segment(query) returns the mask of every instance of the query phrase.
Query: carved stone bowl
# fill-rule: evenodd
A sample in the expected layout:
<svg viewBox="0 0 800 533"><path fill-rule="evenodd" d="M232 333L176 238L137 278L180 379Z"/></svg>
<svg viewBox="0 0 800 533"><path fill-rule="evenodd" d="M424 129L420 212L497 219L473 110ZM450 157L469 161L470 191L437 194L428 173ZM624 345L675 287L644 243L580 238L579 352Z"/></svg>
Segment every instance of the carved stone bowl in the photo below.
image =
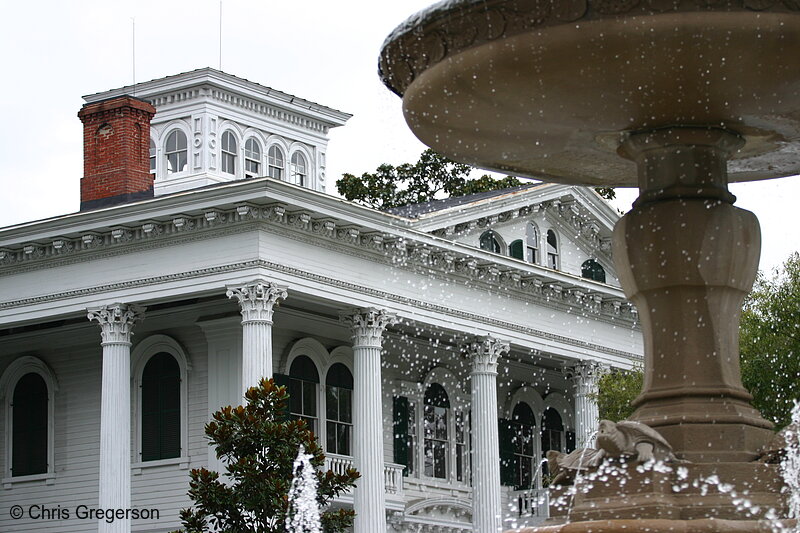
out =
<svg viewBox="0 0 800 533"><path fill-rule="evenodd" d="M632 132L675 126L715 126L739 133L746 141L728 164L730 181L744 181L800 174L800 0L475 0L444 1L413 17L389 35L380 55L380 72L385 85L402 97L406 121L421 141L447 156L489 169L558 182L618 186L636 186L636 165L616 153L622 141Z"/></svg>

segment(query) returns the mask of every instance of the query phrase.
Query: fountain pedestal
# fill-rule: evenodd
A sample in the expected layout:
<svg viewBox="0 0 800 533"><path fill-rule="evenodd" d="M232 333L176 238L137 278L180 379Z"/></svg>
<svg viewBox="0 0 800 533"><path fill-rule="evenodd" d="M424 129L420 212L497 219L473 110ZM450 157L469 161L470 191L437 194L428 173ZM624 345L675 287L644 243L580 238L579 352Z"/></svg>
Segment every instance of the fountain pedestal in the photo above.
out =
<svg viewBox="0 0 800 533"><path fill-rule="evenodd" d="M753 398L742 386L739 367L738 326L742 302L755 280L760 250L760 229L754 214L731 206L735 198L728 192L726 165L731 153L745 143L737 134L718 128L674 127L630 135L619 148L621 154L637 162L641 194L633 209L620 220L614 230L614 261L626 296L636 304L642 324L646 371L641 395L635 400L636 412L629 418L649 425L666 438L679 458L702 462L754 460L761 447L770 439L772 426L749 403Z"/></svg>

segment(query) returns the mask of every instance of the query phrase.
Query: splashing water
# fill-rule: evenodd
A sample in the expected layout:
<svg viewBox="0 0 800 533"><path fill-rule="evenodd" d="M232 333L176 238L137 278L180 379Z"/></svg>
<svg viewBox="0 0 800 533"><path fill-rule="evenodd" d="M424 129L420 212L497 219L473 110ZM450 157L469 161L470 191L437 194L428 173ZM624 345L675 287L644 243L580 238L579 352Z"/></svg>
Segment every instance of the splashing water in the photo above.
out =
<svg viewBox="0 0 800 533"><path fill-rule="evenodd" d="M800 402L796 401L792 411L790 428L785 433L785 438L786 444L785 451L785 455L781 462L781 473L789 492L788 505L788 517L796 519L800 518L800 436L798 433L800 429Z"/></svg>
<svg viewBox="0 0 800 533"><path fill-rule="evenodd" d="M322 533L319 508L317 501L317 488L318 482L315 470L310 461L311 455L305 453L305 448L301 445L293 466L294 475L289 493L289 511L286 520L287 533Z"/></svg>

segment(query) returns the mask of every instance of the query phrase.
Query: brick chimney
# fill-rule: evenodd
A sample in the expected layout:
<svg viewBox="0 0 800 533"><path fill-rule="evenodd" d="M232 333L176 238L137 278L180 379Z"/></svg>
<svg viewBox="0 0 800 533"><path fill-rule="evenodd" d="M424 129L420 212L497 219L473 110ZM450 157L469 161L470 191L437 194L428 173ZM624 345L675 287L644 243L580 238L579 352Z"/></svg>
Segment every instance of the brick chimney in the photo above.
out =
<svg viewBox="0 0 800 533"><path fill-rule="evenodd" d="M99 208L153 197L154 179L149 169L150 122L156 111L150 103L125 95L84 105L78 114L84 126L84 176L81 180L81 210Z"/></svg>

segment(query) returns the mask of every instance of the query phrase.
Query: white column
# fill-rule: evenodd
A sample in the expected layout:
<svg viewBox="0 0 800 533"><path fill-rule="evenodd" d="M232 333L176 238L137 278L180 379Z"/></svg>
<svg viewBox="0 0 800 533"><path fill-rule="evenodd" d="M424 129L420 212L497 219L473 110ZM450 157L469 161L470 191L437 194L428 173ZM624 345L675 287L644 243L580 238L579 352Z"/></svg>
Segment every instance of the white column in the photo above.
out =
<svg viewBox="0 0 800 533"><path fill-rule="evenodd" d="M470 377L471 381L473 468L473 530L480 533L495 533L502 530L502 520L499 443L497 409L497 359L509 350L509 344L487 336L478 338L462 346L472 365Z"/></svg>
<svg viewBox="0 0 800 533"><path fill-rule="evenodd" d="M286 288L264 280L255 280L240 287L229 287L226 294L229 298L236 297L241 307L243 340L242 347L242 378L241 385L243 394L251 387L256 386L262 378L271 378L273 374L272 341L273 307L278 301L287 298L287 292Z"/></svg>
<svg viewBox="0 0 800 533"><path fill-rule="evenodd" d="M130 419L131 415L130 404L130 353L132 329L135 322L143 318L145 308L135 305L118 303L88 310L88 320L95 320L101 325L102 368L99 485L99 507L103 509L127 509L131 507L130 483L130 446L131 436ZM126 533L130 531L130 520L122 519L109 523L103 519L98 522L98 532L103 533Z"/></svg>
<svg viewBox="0 0 800 533"><path fill-rule="evenodd" d="M396 315L372 308L355 310L341 316L342 323L352 328L354 361L353 438L354 467L362 474L354 491L354 508L355 512L354 533L386 533L384 462L381 370L382 335L386 327L396 322Z"/></svg>
<svg viewBox="0 0 800 533"><path fill-rule="evenodd" d="M598 381L601 371L601 367L596 361L582 361L565 368L565 372L568 378L572 380L575 390L575 416L576 448L590 448L594 446L594 439L599 423L599 413L596 398L598 391Z"/></svg>

